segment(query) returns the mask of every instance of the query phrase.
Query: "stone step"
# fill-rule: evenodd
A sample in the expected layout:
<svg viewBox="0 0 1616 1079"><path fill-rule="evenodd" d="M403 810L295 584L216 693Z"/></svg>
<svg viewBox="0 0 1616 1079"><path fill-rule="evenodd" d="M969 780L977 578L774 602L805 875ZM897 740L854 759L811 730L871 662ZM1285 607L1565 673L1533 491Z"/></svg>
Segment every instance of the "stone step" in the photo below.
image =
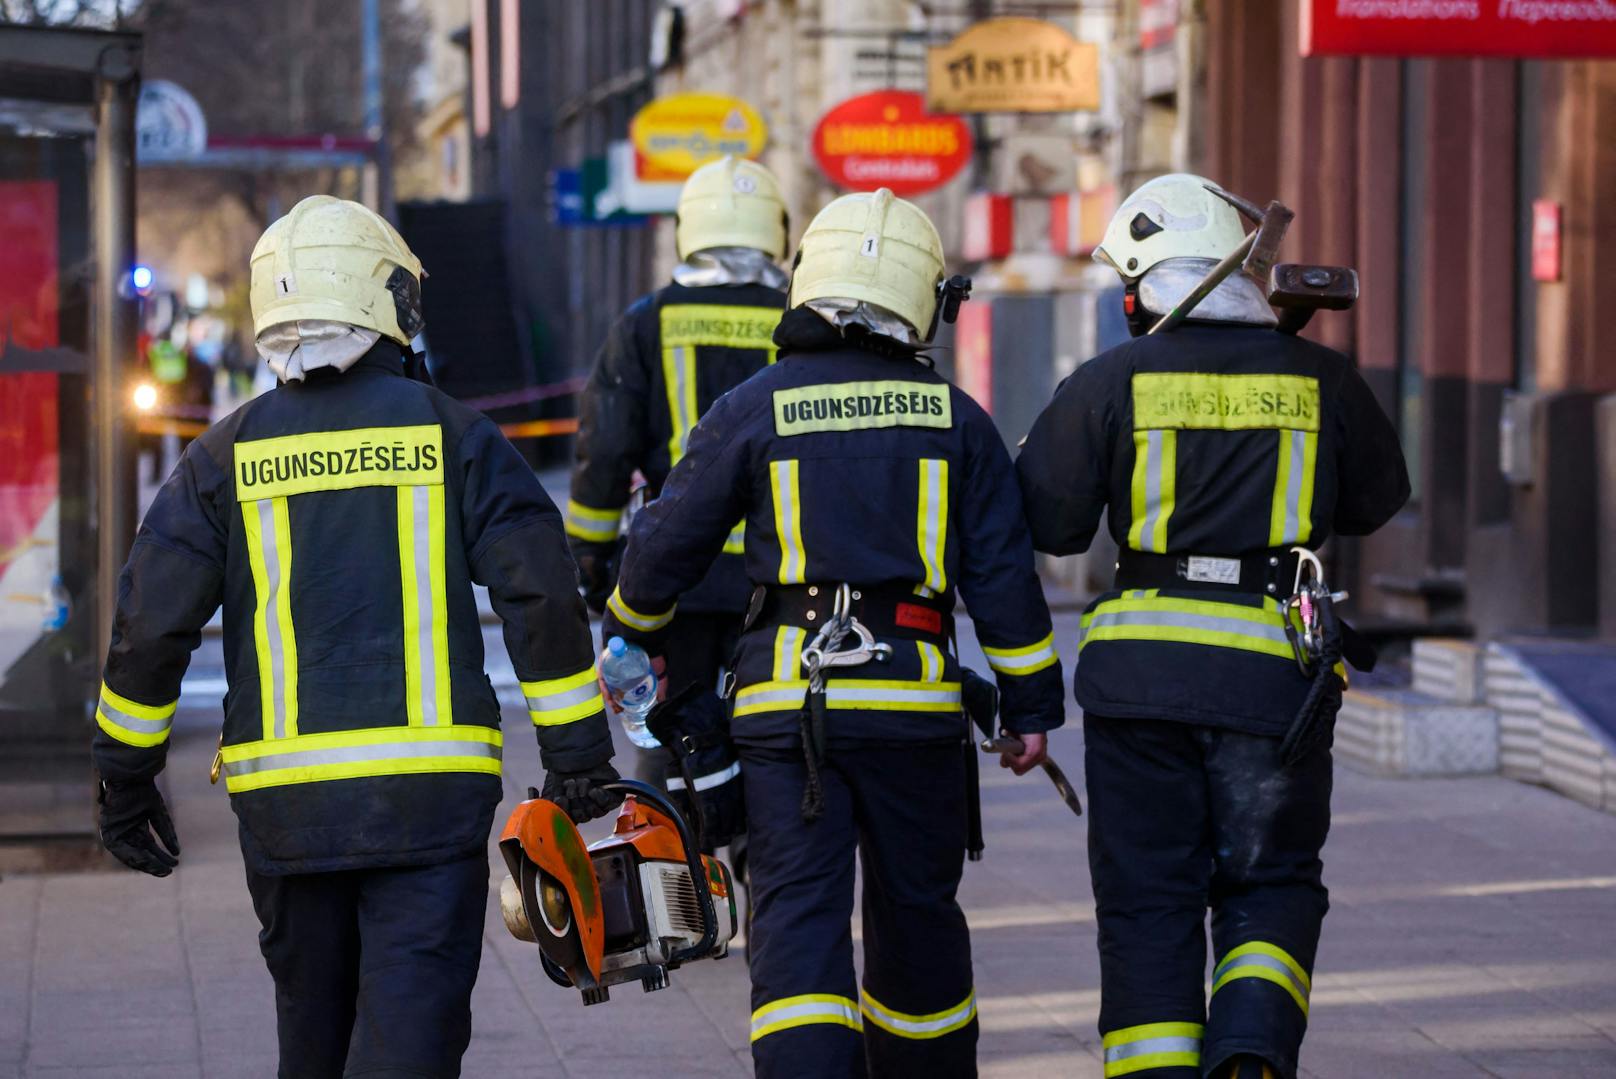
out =
<svg viewBox="0 0 1616 1079"><path fill-rule="evenodd" d="M1418 638L1413 645L1412 664L1413 690L1449 702L1464 704L1479 704L1485 700L1484 648L1474 641L1455 638Z"/></svg>
<svg viewBox="0 0 1616 1079"><path fill-rule="evenodd" d="M1409 776L1484 775L1498 770L1498 713L1485 705L1459 704L1409 689L1352 690L1346 693L1336 727L1335 747L1338 757L1365 770L1384 775Z"/></svg>

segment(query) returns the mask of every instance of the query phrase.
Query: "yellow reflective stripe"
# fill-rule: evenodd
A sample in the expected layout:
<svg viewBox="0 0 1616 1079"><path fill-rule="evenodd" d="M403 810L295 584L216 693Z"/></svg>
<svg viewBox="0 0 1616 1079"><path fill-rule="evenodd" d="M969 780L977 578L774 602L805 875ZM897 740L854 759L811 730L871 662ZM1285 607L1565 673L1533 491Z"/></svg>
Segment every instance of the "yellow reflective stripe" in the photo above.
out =
<svg viewBox="0 0 1616 1079"><path fill-rule="evenodd" d="M695 355L693 346L668 345L665 340L662 358L665 387L669 408L671 433L668 445L670 464L677 464L685 454L689 433L698 419L696 385Z"/></svg>
<svg viewBox="0 0 1616 1079"><path fill-rule="evenodd" d="M995 672L1013 675L1029 675L1058 663L1052 633L1043 639L1030 645L1017 648L997 648L984 645L983 649L989 665Z"/></svg>
<svg viewBox="0 0 1616 1079"><path fill-rule="evenodd" d="M1311 519L1313 504L1318 438L1317 433L1307 433L1302 440L1301 488L1297 501L1297 514L1298 526L1295 540L1290 542L1305 544L1311 539Z"/></svg>
<svg viewBox="0 0 1616 1079"><path fill-rule="evenodd" d="M255 650L257 655L263 733L266 738L283 738L297 733L297 652L290 600L292 560L288 504L284 497L241 503L249 561L255 585L256 601L254 617Z"/></svg>
<svg viewBox="0 0 1616 1079"><path fill-rule="evenodd" d="M630 607L622 598L620 588L614 590L607 602L608 609L626 626L645 632L653 632L667 625L672 619L676 609L676 605L659 614L641 614Z"/></svg>
<svg viewBox="0 0 1616 1079"><path fill-rule="evenodd" d="M947 585L945 561L947 524L949 508L948 463L947 459L920 459L919 464L919 487L917 517L917 544L924 571L919 595L933 596L943 592Z"/></svg>
<svg viewBox="0 0 1616 1079"><path fill-rule="evenodd" d="M804 994L773 1001L753 1011L751 1021L750 1040L754 1042L773 1033L809 1024L830 1024L843 1026L861 1032L863 1025L858 1004L850 998L832 994Z"/></svg>
<svg viewBox="0 0 1616 1079"><path fill-rule="evenodd" d="M1138 596L1127 594L1122 598L1105 601L1082 617L1080 624L1079 652L1096 641L1155 641L1198 644L1251 651L1286 659L1295 658L1284 628L1284 618L1276 602L1267 600L1262 608L1233 604L1155 596L1154 591Z"/></svg>
<svg viewBox="0 0 1616 1079"><path fill-rule="evenodd" d="M736 525L725 542L722 549L723 553L736 555L745 554L744 521Z"/></svg>
<svg viewBox="0 0 1616 1079"><path fill-rule="evenodd" d="M961 1003L951 1008L924 1015L913 1015L896 1011L880 1003L861 987L861 1013L878 1028L900 1037L916 1040L925 1040L940 1037L966 1027L976 1016L977 1010L974 988Z"/></svg>
<svg viewBox="0 0 1616 1079"><path fill-rule="evenodd" d="M1151 1069L1176 1067L1199 1068L1204 1027L1198 1023L1176 1022L1160 1022L1115 1030L1104 1035L1103 1046L1106 1077L1127 1075Z"/></svg>
<svg viewBox="0 0 1616 1079"><path fill-rule="evenodd" d="M777 628L773 656L773 679L777 682L789 682L795 680L802 673L801 656L807 637L806 631L799 627L783 625Z"/></svg>
<svg viewBox="0 0 1616 1079"><path fill-rule="evenodd" d="M382 486L442 485L443 481L442 429L436 424L316 432L235 443L234 448L236 499L242 503L311 492Z"/></svg>
<svg viewBox="0 0 1616 1079"><path fill-rule="evenodd" d="M1311 534L1311 515L1318 437L1316 433L1298 430L1280 430L1278 434L1278 456L1275 483L1270 512L1269 546L1283 546L1305 543Z"/></svg>
<svg viewBox="0 0 1616 1079"><path fill-rule="evenodd" d="M475 725L434 727L391 727L302 735L221 747L220 751L229 792L233 794L269 787L386 775L461 772L499 775L502 740L499 730Z"/></svg>
<svg viewBox="0 0 1616 1079"><path fill-rule="evenodd" d="M177 707L177 700L161 706L144 705L114 693L103 681L95 715L99 728L119 742L141 748L147 748L161 744L169 737L173 716Z"/></svg>
<svg viewBox="0 0 1616 1079"><path fill-rule="evenodd" d="M761 350L766 353L766 362L773 363L776 351L772 336L784 312L776 308L740 305L695 304L668 304L659 310L660 341L665 348L673 346L703 346Z"/></svg>
<svg viewBox="0 0 1616 1079"><path fill-rule="evenodd" d="M452 694L448 659L444 488L440 485L398 488L397 497L397 526L402 594L406 703L410 725L429 726L452 723Z"/></svg>
<svg viewBox="0 0 1616 1079"><path fill-rule="evenodd" d="M826 686L826 705L833 709L934 712L957 712L960 707L960 682L893 680L841 679L830 678ZM805 679L764 681L743 687L738 691L733 715L737 717L771 711L794 710L802 708L808 684Z"/></svg>
<svg viewBox="0 0 1616 1079"><path fill-rule="evenodd" d="M928 683L934 683L941 682L945 668L945 661L942 651L936 646L926 642L916 642L921 665L922 675L921 681Z"/></svg>
<svg viewBox="0 0 1616 1079"><path fill-rule="evenodd" d="M1166 551L1168 521L1174 511L1176 490L1176 431L1152 429L1134 431L1135 456L1131 485L1131 518L1128 544L1132 549L1162 553Z"/></svg>
<svg viewBox="0 0 1616 1079"><path fill-rule="evenodd" d="M569 499L564 526L567 535L589 542L613 542L618 538L623 508L607 509L597 509Z"/></svg>
<svg viewBox="0 0 1616 1079"><path fill-rule="evenodd" d="M781 558L778 579L782 585L806 582L806 554L802 538L799 472L799 461L792 459L770 462L770 468L776 532L781 552Z"/></svg>
<svg viewBox="0 0 1616 1079"><path fill-rule="evenodd" d="M550 726L566 724L593 715L605 707L597 682L596 668L592 665L576 674L562 678L520 683L532 721L537 725Z"/></svg>
<svg viewBox="0 0 1616 1079"><path fill-rule="evenodd" d="M808 434L902 427L948 429L953 425L949 385L900 380L882 380L820 384L773 391L774 433L782 438Z"/></svg>
<svg viewBox="0 0 1616 1079"><path fill-rule="evenodd" d="M1131 383L1134 429L1206 429L1226 431L1281 428L1319 431L1319 389L1315 377L1279 374L1220 374L1185 372L1135 373Z"/></svg>
<svg viewBox="0 0 1616 1079"><path fill-rule="evenodd" d="M1284 949L1264 941L1252 941L1238 946L1227 953L1214 970L1213 995L1231 981L1247 978L1255 978L1276 984L1285 989L1301 1010L1304 1016L1308 1015L1311 980L1305 969Z"/></svg>

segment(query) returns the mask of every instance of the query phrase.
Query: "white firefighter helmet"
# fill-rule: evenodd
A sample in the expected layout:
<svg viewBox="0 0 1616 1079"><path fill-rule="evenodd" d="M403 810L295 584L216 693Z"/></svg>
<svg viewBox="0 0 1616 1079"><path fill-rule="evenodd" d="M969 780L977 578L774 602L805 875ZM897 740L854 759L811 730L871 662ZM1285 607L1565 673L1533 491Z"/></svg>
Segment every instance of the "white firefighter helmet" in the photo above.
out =
<svg viewBox="0 0 1616 1079"><path fill-rule="evenodd" d="M422 327L421 288L422 266L395 229L380 215L356 202L320 195L303 199L265 231L252 252L250 297L255 337L280 324L303 321L335 322L370 329L407 347Z"/></svg>
<svg viewBox="0 0 1616 1079"><path fill-rule="evenodd" d="M1108 225L1101 244L1094 250L1094 258L1111 266L1129 281L1137 280L1159 262L1177 258L1223 259L1241 244L1246 234L1236 208L1213 192L1219 186L1199 176L1179 173L1161 176L1142 185L1123 202Z"/></svg>
<svg viewBox="0 0 1616 1079"><path fill-rule="evenodd" d="M783 257L787 248L788 214L775 177L767 168L754 161L728 156L702 166L689 176L681 191L677 207L675 235L678 258L685 259L694 252L719 247L741 247L763 251L776 261Z"/></svg>
<svg viewBox="0 0 1616 1079"><path fill-rule="evenodd" d="M939 301L938 288L944 278L945 258L941 239L934 225L920 208L883 188L871 193L853 193L836 198L817 214L802 236L787 303L794 307L820 298L844 298L866 302L891 311L913 327L921 338L930 340Z"/></svg>

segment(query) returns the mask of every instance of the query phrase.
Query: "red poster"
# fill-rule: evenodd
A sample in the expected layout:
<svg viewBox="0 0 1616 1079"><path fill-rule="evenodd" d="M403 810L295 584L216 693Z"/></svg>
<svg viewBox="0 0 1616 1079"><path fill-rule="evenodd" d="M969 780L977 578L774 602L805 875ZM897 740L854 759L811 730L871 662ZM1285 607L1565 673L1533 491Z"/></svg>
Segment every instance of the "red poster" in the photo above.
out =
<svg viewBox="0 0 1616 1079"><path fill-rule="evenodd" d="M18 349L40 349L58 346L58 285L57 188L51 181L5 181L0 183L0 310L0 372L9 366L6 355ZM24 371L0 374L0 574L25 550L58 494L58 390L56 374Z"/></svg>
<svg viewBox="0 0 1616 1079"><path fill-rule="evenodd" d="M1531 259L1533 279L1538 282L1558 282L1561 278L1561 247L1562 233L1560 204L1552 200L1539 199L1533 202L1533 217Z"/></svg>
<svg viewBox="0 0 1616 1079"><path fill-rule="evenodd" d="M922 94L890 90L868 93L842 102L823 115L811 140L814 154L826 176L839 186L855 191L872 191L885 186L901 197L921 193L942 185L959 173L972 155L972 140L969 128L958 116L927 113Z"/></svg>
<svg viewBox="0 0 1616 1079"><path fill-rule="evenodd" d="M1303 0L1300 44L1302 55L1371 55L1414 56L1443 55L1566 58L1616 57L1616 3L1611 0Z"/></svg>
<svg viewBox="0 0 1616 1079"><path fill-rule="evenodd" d="M1173 45L1180 14L1180 0L1139 0L1138 20L1141 49L1147 51Z"/></svg>
<svg viewBox="0 0 1616 1079"><path fill-rule="evenodd" d="M992 412L992 301L986 298L962 305L956 325L955 350L956 367L955 380L960 389L973 398L988 412Z"/></svg>

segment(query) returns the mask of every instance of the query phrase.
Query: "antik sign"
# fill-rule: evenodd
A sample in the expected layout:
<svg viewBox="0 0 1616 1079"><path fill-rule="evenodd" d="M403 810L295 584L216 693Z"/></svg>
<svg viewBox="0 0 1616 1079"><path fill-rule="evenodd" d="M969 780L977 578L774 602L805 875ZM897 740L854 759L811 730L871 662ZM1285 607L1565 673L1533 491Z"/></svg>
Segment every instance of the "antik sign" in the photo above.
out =
<svg viewBox="0 0 1616 1079"><path fill-rule="evenodd" d="M932 111L957 113L1094 111L1100 107L1100 90L1097 46L1080 42L1058 25L1033 18L1002 17L973 24L945 46L928 49L927 107Z"/></svg>

